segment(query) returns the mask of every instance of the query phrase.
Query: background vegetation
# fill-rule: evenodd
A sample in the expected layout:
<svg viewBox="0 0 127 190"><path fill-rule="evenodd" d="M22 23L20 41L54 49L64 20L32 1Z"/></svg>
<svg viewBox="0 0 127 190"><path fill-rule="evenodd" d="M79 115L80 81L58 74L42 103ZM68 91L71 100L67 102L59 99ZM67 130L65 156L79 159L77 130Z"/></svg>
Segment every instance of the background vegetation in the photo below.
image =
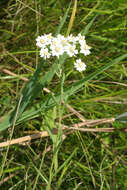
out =
<svg viewBox="0 0 127 190"><path fill-rule="evenodd" d="M90 190L94 189L99 190L118 189L123 190L127 190L127 153L126 148L127 134L119 131L112 133L98 133L96 136L92 133L85 133L77 131L67 135L65 140L61 144L58 156L59 165L55 172L52 167L54 152L52 146L52 139L49 137L34 140L26 144L21 144L10 146L10 148L1 148L0 153L0 175L1 173L0 186L0 190L34 190L32 189L41 190L45 189L58 190ZM51 33L55 34L57 28L70 4L70 0L16 0L1 0L0 3L0 63L0 121L2 124L2 117L14 109L21 92L26 82L26 78L30 79L41 60L38 54L35 40L37 36L46 33ZM77 12L71 33L76 35L86 28L91 21L93 21L86 36L87 43L92 47L92 53L85 60L87 65L87 69L84 73L79 73L74 69L72 64L67 59L64 69L66 77L64 88L76 81L82 79L118 57L126 53L127 45L127 4L126 0L79 0L77 6ZM79 92L71 96L67 99L67 103L83 116L87 119L96 119L116 117L127 110L126 106L127 104L127 70L126 66L127 60L123 59L97 76L92 80L88 81ZM43 130L48 121L51 121L50 125L54 125L55 121L57 121L59 116L59 105L46 112L40 113L39 117L27 120L14 127L13 138L22 137ZM64 105L63 114L69 116L61 120L62 124L70 126L81 121L75 114L70 115L68 110ZM49 89L55 94L59 91L60 87L58 78L54 76L53 80L45 87ZM61 34L65 35L68 27L73 7L73 0L67 18L61 31ZM6 130L0 133L0 142L8 140L12 131L12 126ZM114 127L118 129L126 127L126 123L121 123L117 121L112 124L104 124L100 127ZM33 104L42 103L48 95L43 91L36 99ZM45 63L43 65L42 76L46 73L52 65Z"/></svg>

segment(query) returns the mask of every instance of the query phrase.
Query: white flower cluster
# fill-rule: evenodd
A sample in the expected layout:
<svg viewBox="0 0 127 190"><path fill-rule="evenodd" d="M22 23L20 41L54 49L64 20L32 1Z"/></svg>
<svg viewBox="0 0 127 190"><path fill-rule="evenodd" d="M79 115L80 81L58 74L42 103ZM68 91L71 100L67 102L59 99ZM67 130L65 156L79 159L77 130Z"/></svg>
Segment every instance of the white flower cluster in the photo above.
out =
<svg viewBox="0 0 127 190"><path fill-rule="evenodd" d="M80 53L85 55L86 56L90 54L90 51L91 47L86 44L85 36L82 36L79 32L78 36L73 36L72 34L67 37L63 37L65 36L59 34L55 37L53 37L51 33L49 34L45 34L41 36L38 36L36 40L36 45L41 48L40 52L40 56L44 58L45 59L52 57L50 56L55 56L58 58L65 53L70 57L75 56ZM80 60L82 59L77 59L74 64L75 68L80 72L86 69L86 67L85 63Z"/></svg>

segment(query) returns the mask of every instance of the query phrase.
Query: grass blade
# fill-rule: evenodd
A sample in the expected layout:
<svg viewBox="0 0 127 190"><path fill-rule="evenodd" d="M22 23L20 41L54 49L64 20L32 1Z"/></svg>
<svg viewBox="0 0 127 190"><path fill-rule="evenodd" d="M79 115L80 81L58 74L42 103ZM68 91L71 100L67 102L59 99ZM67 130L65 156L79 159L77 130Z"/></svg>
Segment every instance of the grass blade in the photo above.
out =
<svg viewBox="0 0 127 190"><path fill-rule="evenodd" d="M71 2L70 2L69 6L64 15L58 27L57 26L56 35L58 35L59 34L67 18L69 10L70 10Z"/></svg>
<svg viewBox="0 0 127 190"><path fill-rule="evenodd" d="M75 0L74 3L72 14L70 20L67 31L66 36L68 36L69 35L73 25L74 21L77 8L77 0Z"/></svg>
<svg viewBox="0 0 127 190"><path fill-rule="evenodd" d="M82 35L86 35L89 31L89 30L93 24L96 18L99 14L96 14L93 19L89 22L85 28L81 33Z"/></svg>
<svg viewBox="0 0 127 190"><path fill-rule="evenodd" d="M115 64L119 63L121 61L127 57L127 54L125 54L117 58L111 62L106 65L103 66L93 73L91 74L87 77L83 79L78 82L75 83L70 87L66 90L66 92L68 95L69 96L71 95L81 88L84 84L90 80L91 80L97 76L101 73L109 68Z"/></svg>

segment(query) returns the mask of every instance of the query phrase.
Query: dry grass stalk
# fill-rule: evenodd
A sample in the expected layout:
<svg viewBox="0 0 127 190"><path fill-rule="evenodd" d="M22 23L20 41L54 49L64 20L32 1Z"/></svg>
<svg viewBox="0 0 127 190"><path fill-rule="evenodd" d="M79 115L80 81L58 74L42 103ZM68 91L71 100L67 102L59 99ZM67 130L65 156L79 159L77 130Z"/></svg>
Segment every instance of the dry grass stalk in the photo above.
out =
<svg viewBox="0 0 127 190"><path fill-rule="evenodd" d="M32 141L30 140L40 138L47 137L48 136L48 132L46 131L42 131L44 132L41 132L31 135L19 138L10 140L11 141L8 141L0 143L0 148L5 147L9 145L18 144L28 141Z"/></svg>
<svg viewBox="0 0 127 190"><path fill-rule="evenodd" d="M0 143L0 148L5 147L9 145L24 143L25 142L33 140L31 139L36 139L45 137L49 136L47 131L44 131L31 135L15 139L12 139L12 140ZM65 130L76 130L84 132L113 132L117 130L116 128L83 128L77 127L82 125L78 124L80 125L76 124L73 124L77 126L76 127L70 127L63 125L62 124L62 129ZM120 131L127 132L127 130L125 127L124 129L120 129Z"/></svg>

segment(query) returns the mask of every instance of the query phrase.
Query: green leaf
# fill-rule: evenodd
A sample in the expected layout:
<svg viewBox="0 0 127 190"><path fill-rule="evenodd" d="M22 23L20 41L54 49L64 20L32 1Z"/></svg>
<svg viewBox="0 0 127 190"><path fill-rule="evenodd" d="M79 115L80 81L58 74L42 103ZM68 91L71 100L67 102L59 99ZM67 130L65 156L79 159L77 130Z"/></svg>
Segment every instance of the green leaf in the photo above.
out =
<svg viewBox="0 0 127 190"><path fill-rule="evenodd" d="M38 65L38 67L35 73L31 79L26 85L22 92L22 97L23 97L22 99L18 110L17 119L18 120L25 109L28 105L32 104L33 100L40 94L42 89L48 84L53 77L55 73L58 69L58 64L63 64L66 57L64 54L59 61L59 63L57 63L53 64L49 71L46 75L41 77L42 78L39 78L42 68L42 63ZM13 113L12 114L11 123L13 123L17 110L18 106L18 103Z"/></svg>
<svg viewBox="0 0 127 190"><path fill-rule="evenodd" d="M37 69L34 74L29 81L25 86L24 89L23 88L21 95L22 93L22 97L21 102L19 106L19 110L18 107L18 102L15 109L12 115L12 121L14 116L15 117L17 110L18 108L18 112L17 119L18 119L27 106L37 97L38 93L40 93L41 85L39 82L40 73L42 72L43 61L39 64L38 65Z"/></svg>
<svg viewBox="0 0 127 190"><path fill-rule="evenodd" d="M70 2L69 6L64 15L56 31L56 35L58 35L60 32L67 18L69 10L70 10L71 2Z"/></svg>
<svg viewBox="0 0 127 190"><path fill-rule="evenodd" d="M99 14L96 14L93 19L89 22L85 28L81 33L82 35L86 35L89 31L89 30L93 24L96 18Z"/></svg>

